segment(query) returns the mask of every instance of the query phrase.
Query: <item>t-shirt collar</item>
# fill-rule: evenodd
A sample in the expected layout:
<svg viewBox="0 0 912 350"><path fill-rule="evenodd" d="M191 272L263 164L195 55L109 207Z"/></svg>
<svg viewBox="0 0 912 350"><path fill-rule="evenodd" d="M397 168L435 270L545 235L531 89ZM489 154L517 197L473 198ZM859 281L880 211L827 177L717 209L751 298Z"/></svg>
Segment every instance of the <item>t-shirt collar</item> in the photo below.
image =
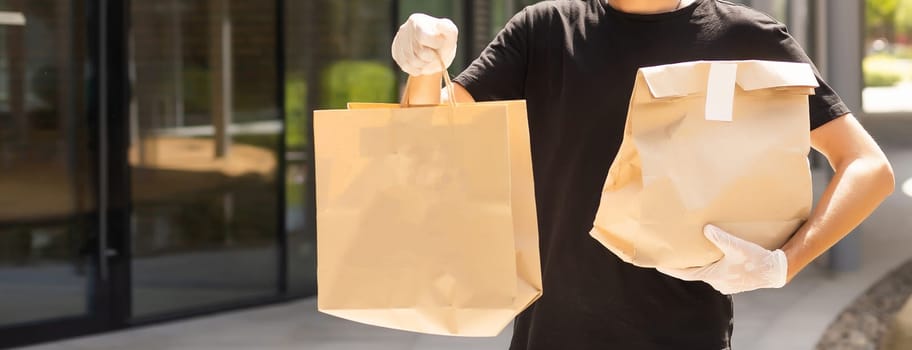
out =
<svg viewBox="0 0 912 350"><path fill-rule="evenodd" d="M652 14L640 14L623 12L609 5L607 0L597 0L601 5L607 14L626 18L634 20L649 21L657 21L676 17L692 13L694 9L701 5L704 0L696 0L678 9L672 11Z"/></svg>

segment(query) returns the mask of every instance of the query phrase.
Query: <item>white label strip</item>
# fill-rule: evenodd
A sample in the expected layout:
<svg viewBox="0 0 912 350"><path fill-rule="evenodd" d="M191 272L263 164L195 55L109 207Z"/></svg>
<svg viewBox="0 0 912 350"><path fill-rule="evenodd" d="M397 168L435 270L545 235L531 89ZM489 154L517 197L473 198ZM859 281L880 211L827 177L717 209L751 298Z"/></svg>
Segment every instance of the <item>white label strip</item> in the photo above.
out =
<svg viewBox="0 0 912 350"><path fill-rule="evenodd" d="M0 11L0 25L17 26L22 26L26 24L26 20L24 15L20 12Z"/></svg>
<svg viewBox="0 0 912 350"><path fill-rule="evenodd" d="M719 121L732 121L733 108L737 70L737 63L711 63L706 93L706 99L705 116L706 120Z"/></svg>

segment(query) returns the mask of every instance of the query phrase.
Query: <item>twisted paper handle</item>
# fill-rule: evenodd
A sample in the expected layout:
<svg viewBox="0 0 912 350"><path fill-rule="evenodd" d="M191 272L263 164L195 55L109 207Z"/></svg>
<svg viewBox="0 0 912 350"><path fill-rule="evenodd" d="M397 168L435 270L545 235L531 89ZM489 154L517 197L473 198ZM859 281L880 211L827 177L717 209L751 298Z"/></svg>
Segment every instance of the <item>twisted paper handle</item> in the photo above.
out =
<svg viewBox="0 0 912 350"><path fill-rule="evenodd" d="M445 88L447 92L448 96L448 104L452 107L456 108L455 93L455 89L453 84L449 76L446 66L439 53L435 52L438 62L442 68L442 72ZM400 103L401 107L405 108L409 106L410 92L410 85L408 81L407 81L404 94Z"/></svg>

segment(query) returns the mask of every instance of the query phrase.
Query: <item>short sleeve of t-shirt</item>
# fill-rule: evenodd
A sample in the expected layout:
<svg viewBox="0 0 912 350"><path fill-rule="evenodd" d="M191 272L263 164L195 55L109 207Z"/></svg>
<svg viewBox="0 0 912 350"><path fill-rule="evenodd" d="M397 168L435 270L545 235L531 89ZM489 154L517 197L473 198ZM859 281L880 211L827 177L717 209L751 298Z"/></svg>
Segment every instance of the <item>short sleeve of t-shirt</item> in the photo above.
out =
<svg viewBox="0 0 912 350"><path fill-rule="evenodd" d="M453 80L466 88L477 101L505 100L526 98L526 80L529 69L529 57L533 41L543 38L535 38L532 30L536 23L546 19L541 14L541 7L528 7L511 18L505 27L470 66ZM834 90L827 84L801 46L788 32L785 26L768 16L757 11L735 5L727 9L741 12L728 18L740 22L739 34L735 35L741 43L751 43L747 46L729 41L732 37L726 38L726 45L731 45L731 50L746 51L732 54L748 59L760 59L810 63L818 80L819 86L809 99L810 125L812 130L851 111ZM686 46L668 49L671 50L687 50Z"/></svg>
<svg viewBox="0 0 912 350"><path fill-rule="evenodd" d="M786 26L768 17L754 20L749 25L760 29L762 37L758 40L751 40L750 44L752 48L750 56L759 59L809 63L812 66L818 81L819 87L815 90L815 94L809 97L810 126L812 130L821 126L850 112L847 106L833 89L822 78L818 70L797 41L788 33Z"/></svg>
<svg viewBox="0 0 912 350"><path fill-rule="evenodd" d="M528 9L523 9L512 18L472 64L453 80L467 89L476 101L484 101L518 99L524 98L524 87L528 62L529 27L528 29Z"/></svg>

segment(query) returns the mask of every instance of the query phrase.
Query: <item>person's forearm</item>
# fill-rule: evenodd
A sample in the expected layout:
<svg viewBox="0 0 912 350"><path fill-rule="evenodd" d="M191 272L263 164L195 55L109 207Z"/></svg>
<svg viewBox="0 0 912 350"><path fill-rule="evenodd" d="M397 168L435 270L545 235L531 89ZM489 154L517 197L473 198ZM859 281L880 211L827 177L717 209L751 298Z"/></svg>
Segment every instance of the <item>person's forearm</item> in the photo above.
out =
<svg viewBox="0 0 912 350"><path fill-rule="evenodd" d="M409 97L407 101L409 105L436 105L440 103L441 95L441 90L442 72L433 74L409 77L408 85L409 91L408 90Z"/></svg>
<svg viewBox="0 0 912 350"><path fill-rule="evenodd" d="M872 157L870 158L859 158L837 167L833 178L809 219L782 248L788 259L788 281L812 261L848 234L873 212L876 208L894 189L894 180L889 164L883 159Z"/></svg>

